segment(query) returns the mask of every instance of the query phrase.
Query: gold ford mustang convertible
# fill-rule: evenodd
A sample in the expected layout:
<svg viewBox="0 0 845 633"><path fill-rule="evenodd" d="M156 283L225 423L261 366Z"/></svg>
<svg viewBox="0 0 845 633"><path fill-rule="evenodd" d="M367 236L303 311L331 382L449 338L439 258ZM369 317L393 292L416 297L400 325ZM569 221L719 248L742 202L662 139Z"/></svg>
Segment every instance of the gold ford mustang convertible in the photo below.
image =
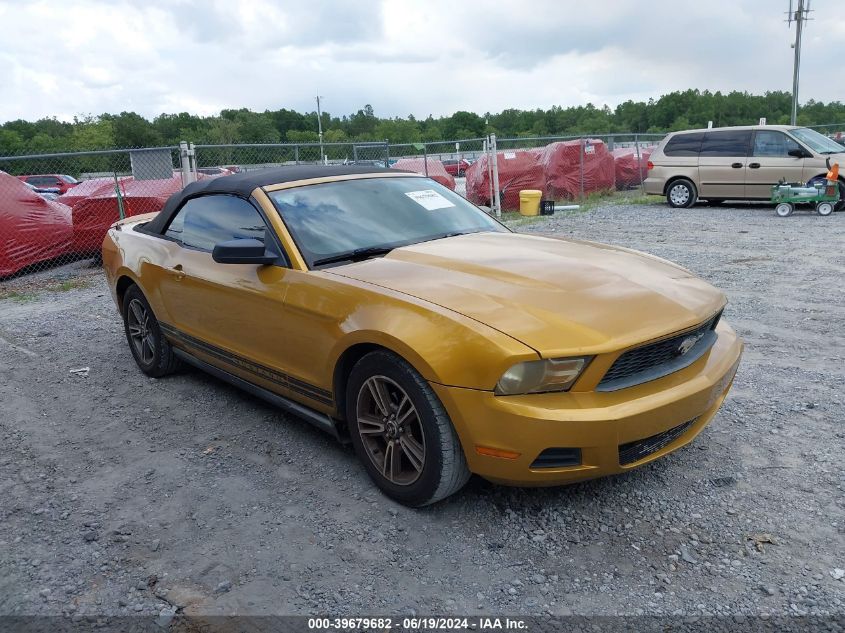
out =
<svg viewBox="0 0 845 633"><path fill-rule="evenodd" d="M725 295L683 268L648 254L593 243L512 233L462 197L428 179L412 173L363 167L307 166L249 172L193 183L172 197L159 214L129 218L114 225L103 243L103 259L111 291L122 316L131 353L144 373L159 378L187 362L294 413L351 443L373 480L389 496L412 507L433 503L459 490L473 472L494 482L516 485L557 485L630 470L687 444L712 419L730 389L743 345L722 317Z"/></svg>

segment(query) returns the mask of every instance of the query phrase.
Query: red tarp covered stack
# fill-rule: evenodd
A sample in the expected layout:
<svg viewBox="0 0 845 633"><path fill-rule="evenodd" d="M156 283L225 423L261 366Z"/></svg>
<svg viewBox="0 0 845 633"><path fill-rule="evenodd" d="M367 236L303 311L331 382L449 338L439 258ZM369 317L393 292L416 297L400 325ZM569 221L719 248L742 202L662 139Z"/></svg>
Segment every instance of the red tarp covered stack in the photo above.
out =
<svg viewBox="0 0 845 633"><path fill-rule="evenodd" d="M577 198L581 191L581 140L552 143L542 148L497 153L500 189L502 193L502 208L510 210L519 209L519 191L525 189L542 190L544 199L559 200ZM583 190L585 194L615 188L614 160L603 141L590 139L583 142ZM466 172L467 199L477 204L489 205L490 190L488 180L486 155L482 155Z"/></svg>
<svg viewBox="0 0 845 633"><path fill-rule="evenodd" d="M541 188L545 199L561 200L578 198L581 191L581 160L582 142L578 140L553 143L540 150L539 159L545 174L545 186ZM615 170L613 157L603 141L586 138L583 142L583 192L586 194L615 188Z"/></svg>
<svg viewBox="0 0 845 633"><path fill-rule="evenodd" d="M499 186L502 193L502 205L504 209L517 209L519 205L519 191L523 189L543 189L545 181L542 167L539 162L537 152L533 150L522 150L496 153L499 178ZM467 199L476 204L489 206L491 189L489 184L488 165L488 156L484 153L466 170L466 185Z"/></svg>
<svg viewBox="0 0 845 633"><path fill-rule="evenodd" d="M72 207L81 201L95 195L97 195L110 188L113 189L115 182L113 177L106 177L102 178L95 178L86 180L69 190L58 198L57 201ZM117 181L123 181L127 177L119 177Z"/></svg>
<svg viewBox="0 0 845 633"><path fill-rule="evenodd" d="M73 233L70 208L65 205L46 200L13 176L0 171L0 277L4 277L15 273L27 266L56 258L71 252Z"/></svg>
<svg viewBox="0 0 845 633"><path fill-rule="evenodd" d="M78 203L72 208L73 226L73 249L77 252L86 252L99 251L109 227L119 219L119 208L115 190L112 186L104 188L97 193ZM127 177L120 182L120 186L125 213L127 217L161 210L169 196L182 189L181 176L176 175L170 179L152 180L137 180L132 177Z"/></svg>
<svg viewBox="0 0 845 633"><path fill-rule="evenodd" d="M629 147L627 148L617 148L612 151L615 163L615 169L616 187L621 190L639 186L643 180L647 177L647 162L654 148L652 147L640 147L639 151L640 155L638 160L636 147Z"/></svg>
<svg viewBox="0 0 845 633"><path fill-rule="evenodd" d="M440 160L429 158L427 160L423 158L404 158L399 160L390 168L416 172L422 174L426 174L426 163L427 167L428 177L448 188L454 191L456 187L455 179L447 172L445 167Z"/></svg>

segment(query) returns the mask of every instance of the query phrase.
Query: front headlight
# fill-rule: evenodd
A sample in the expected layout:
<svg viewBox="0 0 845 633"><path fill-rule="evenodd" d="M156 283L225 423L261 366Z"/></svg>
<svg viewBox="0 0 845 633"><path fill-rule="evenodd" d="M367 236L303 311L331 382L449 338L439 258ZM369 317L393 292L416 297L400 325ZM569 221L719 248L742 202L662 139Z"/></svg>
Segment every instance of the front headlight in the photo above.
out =
<svg viewBox="0 0 845 633"><path fill-rule="evenodd" d="M531 361L519 363L507 370L498 382L495 389L496 395L510 395L547 392L568 390L587 366L592 357L577 357Z"/></svg>

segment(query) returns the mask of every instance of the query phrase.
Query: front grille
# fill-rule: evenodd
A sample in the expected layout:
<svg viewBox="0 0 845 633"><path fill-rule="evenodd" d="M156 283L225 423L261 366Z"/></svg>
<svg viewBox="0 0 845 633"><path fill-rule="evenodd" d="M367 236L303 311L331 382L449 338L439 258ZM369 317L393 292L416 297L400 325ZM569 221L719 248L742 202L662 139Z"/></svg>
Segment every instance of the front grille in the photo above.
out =
<svg viewBox="0 0 845 633"><path fill-rule="evenodd" d="M721 316L720 312L694 330L684 332L668 338L627 351L616 360L598 385L598 390L612 390L655 379L670 372L660 372L662 366L674 372L689 364L702 355L691 352L700 346L709 347L715 339L714 335L705 336L715 329ZM694 348L683 355L678 352L682 342L689 337L701 335L701 338ZM688 363L678 362L683 356L689 359Z"/></svg>
<svg viewBox="0 0 845 633"><path fill-rule="evenodd" d="M697 418L691 420L670 429L647 438L623 444L618 447L619 453L619 463L623 466L636 462L658 451L667 446L682 436L695 422Z"/></svg>
<svg viewBox="0 0 845 633"><path fill-rule="evenodd" d="M550 448L545 450L530 464L530 469L555 468L577 466L581 464L581 448Z"/></svg>

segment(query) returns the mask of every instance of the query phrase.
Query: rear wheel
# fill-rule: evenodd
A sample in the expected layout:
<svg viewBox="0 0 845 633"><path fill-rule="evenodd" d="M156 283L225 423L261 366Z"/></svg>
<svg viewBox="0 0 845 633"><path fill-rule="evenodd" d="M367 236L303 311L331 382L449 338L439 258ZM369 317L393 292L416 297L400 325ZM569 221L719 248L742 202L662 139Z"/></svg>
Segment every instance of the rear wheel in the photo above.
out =
<svg viewBox="0 0 845 633"><path fill-rule="evenodd" d="M458 491L467 481L470 475L459 439L443 406L427 382L401 358L387 351L377 351L364 356L354 367L349 378L346 397L346 413L350 434L356 453L377 486L390 497L408 506L417 507L434 503Z"/></svg>
<svg viewBox="0 0 845 633"><path fill-rule="evenodd" d="M179 366L179 361L170 345L164 337L159 327L158 322L147 300L137 285L132 285L126 290L123 300L123 313L126 337L133 356L140 369L150 377L160 377L174 372Z"/></svg>
<svg viewBox="0 0 845 633"><path fill-rule="evenodd" d="M678 179L670 184L667 190L667 201L671 208L687 208L691 206L695 203L697 196L697 191L693 183L686 179Z"/></svg>

